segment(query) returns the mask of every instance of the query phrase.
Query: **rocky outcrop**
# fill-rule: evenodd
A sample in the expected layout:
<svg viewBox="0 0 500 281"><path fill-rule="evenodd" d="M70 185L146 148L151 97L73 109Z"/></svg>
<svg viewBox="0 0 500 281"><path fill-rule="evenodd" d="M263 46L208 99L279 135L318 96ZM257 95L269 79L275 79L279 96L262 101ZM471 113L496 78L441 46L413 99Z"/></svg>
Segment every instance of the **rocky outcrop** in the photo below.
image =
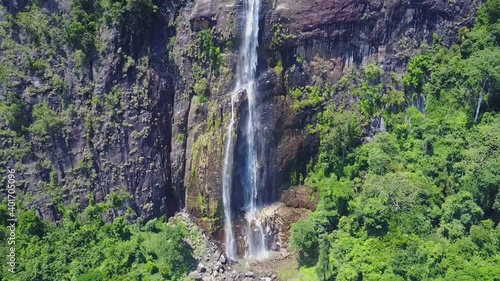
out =
<svg viewBox="0 0 500 281"><path fill-rule="evenodd" d="M301 219L307 219L311 212L311 209L296 206L292 207L297 201L302 202L313 209L315 208L317 197L311 193L309 188L302 186L287 192L287 196L283 196L283 202L273 204L261 210L258 215L259 219L264 226L268 236L272 239L268 241L271 251L269 254L269 258L263 261L250 258L237 261L230 261L225 255L217 240L211 239L213 237L203 235L204 239L193 241L189 240L185 241L194 249L195 257L198 262L196 269L189 273L185 280L205 280L210 281L237 280L251 281L252 280L284 280L279 278L279 274L282 268L287 268L283 264L296 262L296 257L289 247L290 228L293 223ZM175 221L182 220L185 225L192 231L198 228L199 223L197 218L190 215L184 212L180 212L170 221ZM239 242L244 241L245 237L241 236Z"/></svg>
<svg viewBox="0 0 500 281"><path fill-rule="evenodd" d="M237 262L231 261L227 258L220 247L208 236L203 235L203 239L196 239L196 241L187 240L186 242L194 249L195 257L198 263L193 265L193 269L184 280L223 281L228 280L239 281L266 280L272 281L279 280L277 273L279 268L276 266L278 262L286 262L287 258L296 259L288 255L279 255L273 254L272 260L261 261L253 260L246 260ZM170 219L176 221L180 220L192 231L199 231L197 224L193 221L193 217L184 212L180 212Z"/></svg>
<svg viewBox="0 0 500 281"><path fill-rule="evenodd" d="M306 209L314 211L318 202L319 202L319 198L318 194L311 192L311 188L304 186L298 186L285 191L283 193L281 201L283 202L285 206L291 208L295 208Z"/></svg>

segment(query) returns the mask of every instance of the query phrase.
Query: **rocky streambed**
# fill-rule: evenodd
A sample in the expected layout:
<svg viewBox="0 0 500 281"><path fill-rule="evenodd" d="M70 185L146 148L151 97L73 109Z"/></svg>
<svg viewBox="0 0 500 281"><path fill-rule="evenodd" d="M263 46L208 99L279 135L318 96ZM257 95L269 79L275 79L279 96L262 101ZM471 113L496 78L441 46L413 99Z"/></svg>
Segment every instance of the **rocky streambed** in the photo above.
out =
<svg viewBox="0 0 500 281"><path fill-rule="evenodd" d="M290 228L293 223L301 219L306 219L315 207L315 196L311 194L307 187L301 186L287 191L283 194L281 202L273 204L261 209L258 214L258 218L264 226L266 234L269 238L269 246L271 250L266 260L246 259L242 258L237 261L230 261L224 253L223 243L203 234L203 241L186 241L194 250L197 263L196 269L189 273L185 280L221 281L226 280L243 280L247 281L256 280L289 280L280 277L280 272L297 266L296 255L289 247ZM196 229L202 231L193 221L190 215L185 212L180 212L173 218L182 220L189 229ZM244 249L244 245L238 248Z"/></svg>
<svg viewBox="0 0 500 281"><path fill-rule="evenodd" d="M243 280L278 280L277 272L261 266L264 263L268 263L280 259L279 253L272 259L260 262L258 261L241 261L237 262L231 261L227 258L219 244L207 236L203 235L203 241L186 241L194 250L197 263L196 269L189 273L184 280L187 281L200 280L204 281ZM190 229L194 228L198 228L187 213L181 212L176 215L173 219L181 219Z"/></svg>

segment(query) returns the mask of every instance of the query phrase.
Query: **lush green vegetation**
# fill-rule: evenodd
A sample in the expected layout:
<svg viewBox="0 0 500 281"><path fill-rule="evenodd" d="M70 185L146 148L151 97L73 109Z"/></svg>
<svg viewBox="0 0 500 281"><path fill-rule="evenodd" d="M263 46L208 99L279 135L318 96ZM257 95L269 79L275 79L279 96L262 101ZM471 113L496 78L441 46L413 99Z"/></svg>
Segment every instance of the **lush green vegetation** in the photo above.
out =
<svg viewBox="0 0 500 281"><path fill-rule="evenodd" d="M354 83L350 77L342 79L336 87L351 91L359 97L358 107L341 107L327 106L312 129L321 135L320 154L304 182L322 194L320 204L310 220L295 224L292 229L292 245L300 250L300 261L303 267L315 268L318 280L497 280L500 275L500 154L500 31L500 0L490 0L480 9L476 27L471 30L461 29L459 36L460 43L450 48L442 47L436 37L434 47L422 46L422 53L411 61L407 74L401 79L385 76L377 66L366 66L363 76ZM363 130L381 116L385 121L385 129L363 143L360 138ZM417 106L425 97L425 107Z"/></svg>
<svg viewBox="0 0 500 281"><path fill-rule="evenodd" d="M121 205L124 200L123 196L113 194L106 203L96 203L90 198L90 206L82 213L66 207L60 227L40 220L33 211L20 211L19 216L19 227L16 238L17 262L16 274L9 273L4 263L0 272L0 280L75 280L82 281L115 280L119 281L128 280L182 280L189 270L195 265L192 250L184 243L184 238L194 238L196 234L181 221L168 224L159 219L151 220L143 226L129 223L127 215L114 218L112 223L106 224L102 220L103 215L113 213L111 208ZM0 206L0 216L4 222L8 216L7 204ZM1 225L0 232L2 239L9 233L5 225ZM4 257L9 252L5 242L0 248L0 252Z"/></svg>
<svg viewBox="0 0 500 281"><path fill-rule="evenodd" d="M203 62L207 63L211 69L218 70L221 64L222 57L221 56L221 51L220 47L217 47L214 41L213 36L214 38L214 33L212 29L205 29L197 33L197 37L196 42L199 48L199 56Z"/></svg>

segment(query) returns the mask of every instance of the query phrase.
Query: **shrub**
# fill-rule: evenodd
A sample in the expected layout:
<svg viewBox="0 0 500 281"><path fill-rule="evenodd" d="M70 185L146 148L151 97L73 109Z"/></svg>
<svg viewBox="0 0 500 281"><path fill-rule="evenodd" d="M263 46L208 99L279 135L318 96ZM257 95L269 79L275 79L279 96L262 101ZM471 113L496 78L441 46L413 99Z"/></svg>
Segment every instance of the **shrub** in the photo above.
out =
<svg viewBox="0 0 500 281"><path fill-rule="evenodd" d="M207 93L208 87L208 82L207 78L202 78L197 81L196 82L193 89L195 94L198 96L203 96Z"/></svg>
<svg viewBox="0 0 500 281"><path fill-rule="evenodd" d="M49 136L61 136L64 131L63 131L65 123L63 118L58 114L49 106L47 101L36 106L33 110L32 115L35 121L29 126L29 131L35 135L43 139Z"/></svg>
<svg viewBox="0 0 500 281"><path fill-rule="evenodd" d="M43 75L45 70L48 68L48 64L44 61L41 59L34 59L28 58L28 64L27 66L29 71L37 75L41 76Z"/></svg>
<svg viewBox="0 0 500 281"><path fill-rule="evenodd" d="M218 70L220 66L222 59L220 47L216 47L213 39L215 35L211 29L204 29L197 34L197 41L199 48L199 54L202 59L206 62L210 64L210 67L214 70Z"/></svg>

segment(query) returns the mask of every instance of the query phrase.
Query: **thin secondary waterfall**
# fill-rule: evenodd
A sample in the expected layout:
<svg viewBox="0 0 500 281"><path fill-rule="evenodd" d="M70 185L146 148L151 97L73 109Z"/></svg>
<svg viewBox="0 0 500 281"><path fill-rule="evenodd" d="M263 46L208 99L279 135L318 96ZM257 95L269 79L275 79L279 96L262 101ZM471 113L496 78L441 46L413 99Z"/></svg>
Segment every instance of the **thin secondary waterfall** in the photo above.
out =
<svg viewBox="0 0 500 281"><path fill-rule="evenodd" d="M247 221L246 230L248 246L248 254L253 257L262 258L267 255L264 232L260 222L256 216L261 203L259 199L259 190L262 190L261 185L262 178L259 174L259 154L262 150L264 143L258 136L261 131L260 115L258 111L258 101L255 90L255 80L257 64L257 56L259 21L260 0L243 0L245 21L243 37L239 52L239 62L237 68L236 86L231 98L231 120L228 127L228 137L226 147L223 172L223 194L225 217L225 239L226 255L233 260L237 259L236 240L234 236L231 205L232 174L233 166L232 160L233 154L233 134L235 121L234 110L234 96L241 91L246 92L248 103L248 111L245 130L242 136L246 141L245 178L243 185L244 192L243 196L245 216Z"/></svg>
<svg viewBox="0 0 500 281"><path fill-rule="evenodd" d="M223 201L225 217L225 243L226 255L230 260L235 260L237 256L236 246L236 242L232 226L232 214L230 201L231 197L232 178L233 160L233 146L232 142L233 138L233 132L235 120L234 108L234 104L235 94L231 94L231 117L230 122L228 127L227 140L225 151L223 171Z"/></svg>

